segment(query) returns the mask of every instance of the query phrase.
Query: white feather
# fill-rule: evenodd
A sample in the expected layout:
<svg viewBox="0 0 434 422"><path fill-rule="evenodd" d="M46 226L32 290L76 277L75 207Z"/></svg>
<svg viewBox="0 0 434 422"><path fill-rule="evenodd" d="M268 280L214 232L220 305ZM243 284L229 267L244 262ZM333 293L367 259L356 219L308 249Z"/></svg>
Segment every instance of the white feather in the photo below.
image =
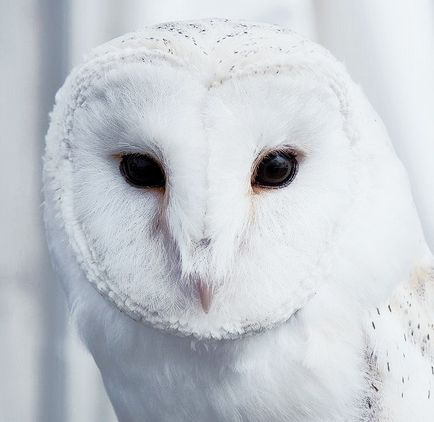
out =
<svg viewBox="0 0 434 422"><path fill-rule="evenodd" d="M84 64L74 70L58 94L48 135L44 170L45 214L50 250L66 290L71 311L80 333L100 369L120 421L227 420L274 421L403 420L429 420L434 417L431 383L434 375L430 343L432 336L432 258L424 240L404 170L394 153L382 123L344 69L328 52L292 33L275 26L219 20L165 24L121 37L97 49ZM282 189L251 189L252 168L260 152L284 146L296 151L300 167L294 182ZM161 162L168 178L164 192L134 188L126 183L119 172L119 153L145 152ZM214 292L210 312L204 314L195 283L199 280Z"/></svg>

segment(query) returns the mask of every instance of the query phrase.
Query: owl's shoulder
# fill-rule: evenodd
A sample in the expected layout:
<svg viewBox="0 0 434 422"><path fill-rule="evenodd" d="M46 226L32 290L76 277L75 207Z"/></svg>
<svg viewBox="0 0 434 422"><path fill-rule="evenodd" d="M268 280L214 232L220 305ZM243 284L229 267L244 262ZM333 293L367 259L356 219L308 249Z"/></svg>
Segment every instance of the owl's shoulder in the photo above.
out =
<svg viewBox="0 0 434 422"><path fill-rule="evenodd" d="M434 263L431 265L418 267L407 282L397 288L387 305L387 310L391 313L392 305L396 312L396 316L402 328L404 343L408 342L418 348L422 356L432 357L434 350L432 344L434 337Z"/></svg>
<svg viewBox="0 0 434 422"><path fill-rule="evenodd" d="M368 344L367 352L368 372L368 384L370 404L377 404L378 410L382 416L380 420L404 421L409 419L424 420L429 417L434 419L434 266L430 265L417 268L408 281L397 287L390 299L370 312L366 325Z"/></svg>

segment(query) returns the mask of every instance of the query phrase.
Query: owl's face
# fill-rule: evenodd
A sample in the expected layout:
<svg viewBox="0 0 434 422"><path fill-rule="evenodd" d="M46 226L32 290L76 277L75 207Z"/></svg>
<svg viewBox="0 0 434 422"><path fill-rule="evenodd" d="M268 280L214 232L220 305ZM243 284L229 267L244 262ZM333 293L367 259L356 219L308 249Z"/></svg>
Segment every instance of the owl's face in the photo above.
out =
<svg viewBox="0 0 434 422"><path fill-rule="evenodd" d="M276 311L284 318L302 306L314 292L318 269L339 228L342 214L350 205L351 176L349 164L352 158L348 142L344 135L338 100L333 92L308 75L258 75L230 80L209 87L187 70L176 69L166 64L156 65L129 64L111 72L91 89L84 104L75 114L73 160L73 200L75 213L99 271L111 287L124 293L134 305L165 321L174 318L180 329L216 332L221 329L242 331L249 327L262 327Z"/></svg>
<svg viewBox="0 0 434 422"><path fill-rule="evenodd" d="M365 195L365 188L381 193L393 180L385 182L381 174L388 171L388 164L377 174L371 170L381 168L382 152L376 157L369 145L362 149L349 136L342 101L334 86L311 68L257 66L259 71L238 72L226 78L193 66L175 65L167 60L121 60L77 93L67 143L57 153L57 169L62 176L59 198L69 240L82 270L89 281L121 310L160 329L203 338L234 338L249 332L263 330L289 319L315 295L336 279L347 276L341 257L354 246L354 234L372 228L379 215L368 210L375 195ZM384 236L367 233L359 236L362 249L369 238L381 249ZM394 242L406 234L395 233L384 242ZM393 191L388 202L396 203ZM370 272L373 266L365 262Z"/></svg>

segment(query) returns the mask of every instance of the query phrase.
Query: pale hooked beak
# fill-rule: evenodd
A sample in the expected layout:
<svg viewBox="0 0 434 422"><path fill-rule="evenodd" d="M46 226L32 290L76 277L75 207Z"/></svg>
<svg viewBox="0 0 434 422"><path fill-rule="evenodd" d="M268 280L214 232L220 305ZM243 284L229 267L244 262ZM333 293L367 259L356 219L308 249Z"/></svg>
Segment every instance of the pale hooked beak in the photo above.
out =
<svg viewBox="0 0 434 422"><path fill-rule="evenodd" d="M199 282L197 286L198 291L201 304L203 311L207 314L210 308L212 300L212 289L208 286L204 285L203 283Z"/></svg>

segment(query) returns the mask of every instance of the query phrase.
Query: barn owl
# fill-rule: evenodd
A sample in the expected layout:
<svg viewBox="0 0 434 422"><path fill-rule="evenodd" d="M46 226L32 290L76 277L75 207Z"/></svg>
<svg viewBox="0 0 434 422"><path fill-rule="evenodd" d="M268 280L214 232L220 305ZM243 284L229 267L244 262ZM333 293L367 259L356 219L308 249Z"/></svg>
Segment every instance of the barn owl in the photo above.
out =
<svg viewBox="0 0 434 422"><path fill-rule="evenodd" d="M50 251L64 288L75 327L96 361L119 421L434 421L433 312L433 259L425 241L404 169L396 156L384 126L357 85L349 77L343 65L321 47L280 26L215 19L160 24L120 37L99 47L71 73L57 95L46 140L44 164L45 220Z"/></svg>

